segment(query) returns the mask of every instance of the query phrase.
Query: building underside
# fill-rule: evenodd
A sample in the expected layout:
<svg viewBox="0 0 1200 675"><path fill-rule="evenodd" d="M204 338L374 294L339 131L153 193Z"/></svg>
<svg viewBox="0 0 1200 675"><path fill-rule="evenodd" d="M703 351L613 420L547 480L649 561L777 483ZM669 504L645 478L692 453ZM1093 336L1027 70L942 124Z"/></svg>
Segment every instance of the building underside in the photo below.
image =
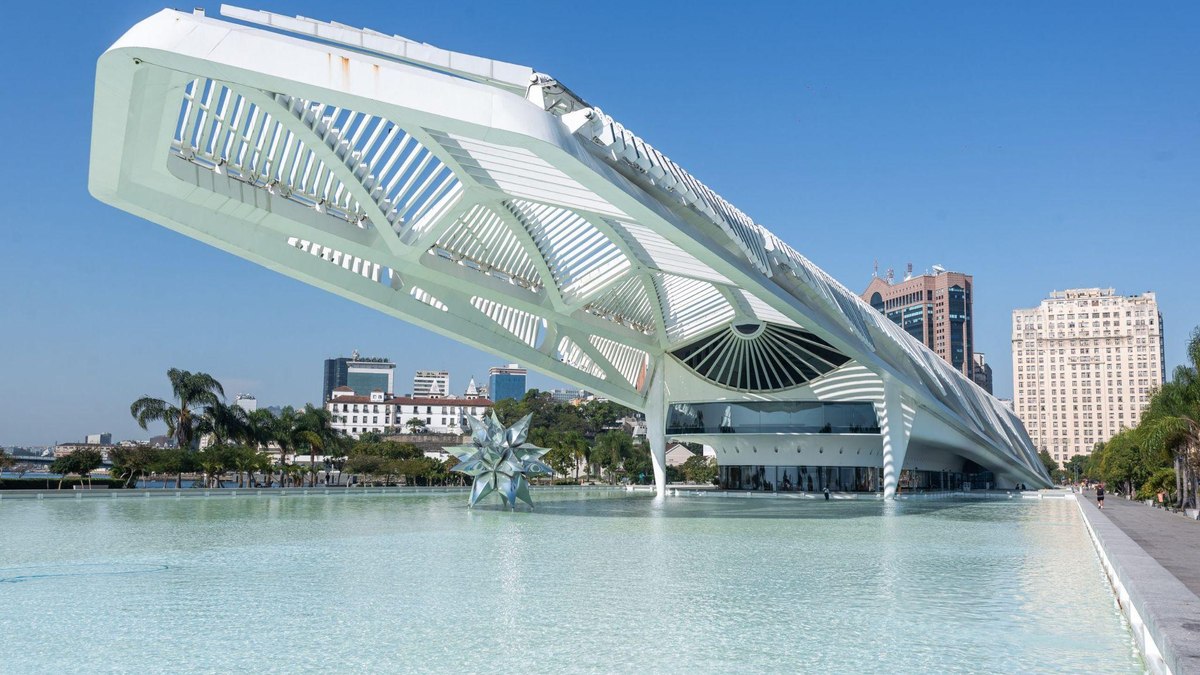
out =
<svg viewBox="0 0 1200 675"><path fill-rule="evenodd" d="M223 20L166 9L136 24L98 62L89 188L102 201L289 276L644 411L660 495L664 487L664 449L668 438L714 446L724 479L737 487L772 489L816 486L896 492L903 478L915 487L934 487L981 475L1000 486L1050 484L1023 426L1011 412L778 238L633 133L554 79L527 67L451 52L399 36L225 6Z"/></svg>

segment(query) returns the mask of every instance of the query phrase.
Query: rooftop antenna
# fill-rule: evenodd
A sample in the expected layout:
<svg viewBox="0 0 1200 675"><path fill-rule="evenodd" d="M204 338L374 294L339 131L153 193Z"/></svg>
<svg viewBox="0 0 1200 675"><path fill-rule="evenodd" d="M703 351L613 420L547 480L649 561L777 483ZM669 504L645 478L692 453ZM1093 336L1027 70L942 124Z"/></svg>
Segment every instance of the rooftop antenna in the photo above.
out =
<svg viewBox="0 0 1200 675"><path fill-rule="evenodd" d="M907 262L906 268L905 281L912 279L913 264L911 262Z"/></svg>
<svg viewBox="0 0 1200 675"><path fill-rule="evenodd" d="M886 276L889 286L894 280L895 275L893 268L888 268L886 272Z"/></svg>
<svg viewBox="0 0 1200 675"><path fill-rule="evenodd" d="M877 278L878 277L879 267L878 259L874 259L873 272L873 278Z"/></svg>

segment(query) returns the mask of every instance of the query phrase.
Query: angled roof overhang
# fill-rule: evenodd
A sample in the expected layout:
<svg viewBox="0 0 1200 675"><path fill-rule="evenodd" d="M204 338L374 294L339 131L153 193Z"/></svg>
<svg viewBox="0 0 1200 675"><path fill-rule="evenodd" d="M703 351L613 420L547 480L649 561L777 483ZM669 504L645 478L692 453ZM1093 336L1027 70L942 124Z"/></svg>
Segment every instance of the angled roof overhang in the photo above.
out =
<svg viewBox="0 0 1200 675"><path fill-rule="evenodd" d="M778 334L802 331L828 363L851 358L904 389L909 398L1025 473L1045 474L1026 434L1012 413L781 240L635 135L553 79L525 67L450 52L404 38L333 24L225 7L226 15L291 34L166 9L140 22L99 58L89 188L105 202L300 280L642 409L650 375L671 353L741 325L770 324ZM752 363L788 353L778 340Z"/></svg>

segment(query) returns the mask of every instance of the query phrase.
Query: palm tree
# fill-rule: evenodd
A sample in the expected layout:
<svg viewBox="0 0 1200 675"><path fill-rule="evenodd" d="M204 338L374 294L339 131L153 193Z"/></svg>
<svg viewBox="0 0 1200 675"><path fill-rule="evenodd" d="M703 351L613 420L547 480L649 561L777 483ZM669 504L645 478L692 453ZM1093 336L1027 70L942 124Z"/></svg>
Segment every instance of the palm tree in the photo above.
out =
<svg viewBox="0 0 1200 675"><path fill-rule="evenodd" d="M196 412L205 406L218 404L224 396L222 385L210 375L200 372L193 373L188 371L171 368L167 373L175 403L147 396L138 399L130 407L131 414L142 429L147 429L147 422L162 421L166 424L168 433L180 448L186 450L191 449L197 434L198 421ZM181 487L182 473L176 476L176 488Z"/></svg>
<svg viewBox="0 0 1200 675"><path fill-rule="evenodd" d="M285 406L273 420L271 432L272 438L280 448L280 455L278 463L280 486L284 488L288 454L294 450L294 445L292 440L297 422L296 410L291 406ZM270 479L268 477L268 488Z"/></svg>
<svg viewBox="0 0 1200 675"><path fill-rule="evenodd" d="M231 447L220 444L214 444L196 453L195 457L199 465L205 474L205 487L221 488L221 477L228 469L232 461Z"/></svg>
<svg viewBox="0 0 1200 675"><path fill-rule="evenodd" d="M269 488L271 479L269 459L264 464L261 460L267 456L260 451L269 445L271 441L275 440L275 432L277 423L275 415L269 410L263 409L247 413L244 423L241 427L240 441L250 450L252 455L258 457L251 464L258 462L249 471L262 470L267 479ZM247 479L251 478L248 474Z"/></svg>
<svg viewBox="0 0 1200 675"><path fill-rule="evenodd" d="M1200 327L1193 330L1187 348L1190 365L1182 365L1176 368L1172 381L1163 385L1152 397L1149 405L1142 417L1139 429L1148 443L1171 453L1174 462L1179 507L1187 507L1200 503L1196 480L1200 472Z"/></svg>
<svg viewBox="0 0 1200 675"><path fill-rule="evenodd" d="M333 452L338 446L338 433L332 426L332 414L324 408L318 408L306 403L305 409L301 414L301 424L303 432L299 439L302 444L307 446L309 450L309 472L312 486L315 486L317 471L315 463L315 455L317 450L321 450L323 454L328 455L327 449Z"/></svg>
<svg viewBox="0 0 1200 675"><path fill-rule="evenodd" d="M310 457L310 466L315 462L315 452L324 446L327 438L332 435L331 418L329 411L308 405L300 412L289 406L285 407L277 418L274 427L274 438L281 448L280 467L280 479L282 483L287 472L287 454L296 455L302 448L308 448Z"/></svg>
<svg viewBox="0 0 1200 675"><path fill-rule="evenodd" d="M204 406L203 413L197 421L197 432L201 435L211 435L212 445L224 445L229 441L242 438L248 421L248 415L244 409L237 405L228 405L218 400Z"/></svg>

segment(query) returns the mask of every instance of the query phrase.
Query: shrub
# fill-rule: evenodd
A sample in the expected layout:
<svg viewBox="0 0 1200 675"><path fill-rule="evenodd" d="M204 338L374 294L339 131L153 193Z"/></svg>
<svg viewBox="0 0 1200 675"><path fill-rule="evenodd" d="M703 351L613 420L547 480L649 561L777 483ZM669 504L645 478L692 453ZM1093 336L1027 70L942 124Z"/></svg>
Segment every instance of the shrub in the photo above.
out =
<svg viewBox="0 0 1200 675"><path fill-rule="evenodd" d="M1167 495L1165 501L1170 503L1172 494L1176 486L1176 477L1174 469L1169 467L1156 470L1142 485L1138 490L1135 497L1140 500L1149 499L1156 499L1157 492L1161 490Z"/></svg>

